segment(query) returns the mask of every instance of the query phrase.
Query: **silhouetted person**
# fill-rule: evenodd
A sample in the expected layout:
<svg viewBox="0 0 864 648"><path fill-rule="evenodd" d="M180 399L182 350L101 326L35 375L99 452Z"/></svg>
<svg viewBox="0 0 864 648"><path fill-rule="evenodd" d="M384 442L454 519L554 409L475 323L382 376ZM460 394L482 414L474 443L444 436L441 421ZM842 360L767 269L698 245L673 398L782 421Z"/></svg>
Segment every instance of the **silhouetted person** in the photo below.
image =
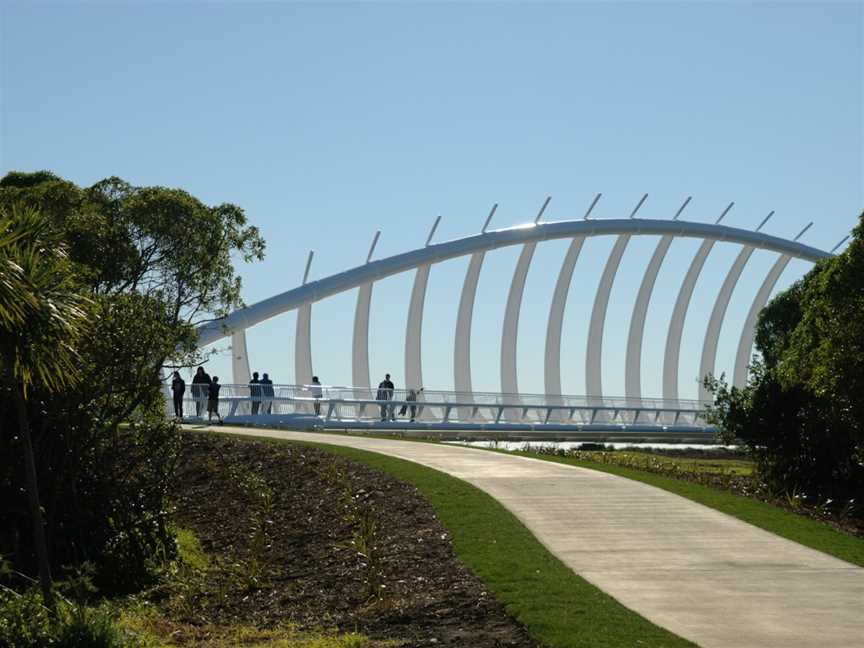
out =
<svg viewBox="0 0 864 648"><path fill-rule="evenodd" d="M171 385L172 389L174 412L176 418L183 419L183 397L185 393L186 384L180 375L178 371L174 371Z"/></svg>
<svg viewBox="0 0 864 648"><path fill-rule="evenodd" d="M258 372L253 372L252 378L249 383L250 392L250 396L252 400L251 409L252 415L257 415L261 404L261 390L259 376Z"/></svg>
<svg viewBox="0 0 864 648"><path fill-rule="evenodd" d="M218 410L219 393L221 386L218 382L218 376L213 376L213 377L208 387L208 404L207 408L208 412L208 422L212 420L212 415L215 414L220 424L223 422Z"/></svg>
<svg viewBox="0 0 864 648"><path fill-rule="evenodd" d="M271 413L272 405L272 400L274 396L274 390L272 380L270 380L268 374L264 373L260 382L261 387L260 387L263 400L263 409L264 413L269 414Z"/></svg>
<svg viewBox="0 0 864 648"><path fill-rule="evenodd" d="M315 415L320 416L321 405L320 400L322 398L323 392L318 376L313 376L312 381L310 388L312 395L315 400L314 407Z"/></svg>
<svg viewBox="0 0 864 648"><path fill-rule="evenodd" d="M195 401L196 407L196 416L200 418L204 403L208 396L208 387L211 381L210 377L205 371L203 367L198 367L195 375L192 381L192 395Z"/></svg>
<svg viewBox="0 0 864 648"><path fill-rule="evenodd" d="M383 402L381 406L381 421L395 420L395 413L390 405L387 401L392 400L395 388L390 378L390 374L387 373L383 382L379 383L376 399Z"/></svg>

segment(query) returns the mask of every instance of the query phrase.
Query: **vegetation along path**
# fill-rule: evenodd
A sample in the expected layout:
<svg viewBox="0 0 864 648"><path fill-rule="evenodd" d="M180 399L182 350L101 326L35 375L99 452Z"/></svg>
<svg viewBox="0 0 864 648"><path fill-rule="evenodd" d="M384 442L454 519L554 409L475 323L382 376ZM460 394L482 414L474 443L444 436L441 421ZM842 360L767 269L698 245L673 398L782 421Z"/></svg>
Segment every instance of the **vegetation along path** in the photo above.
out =
<svg viewBox="0 0 864 648"><path fill-rule="evenodd" d="M717 647L806 646L843 647L858 645L864 633L864 569L779 537L714 510L649 485L597 471L475 449L444 445L337 435L240 428L218 428L223 432L345 446L376 452L422 464L464 480L489 493L515 514L550 551L578 574L655 623L706 648Z"/></svg>

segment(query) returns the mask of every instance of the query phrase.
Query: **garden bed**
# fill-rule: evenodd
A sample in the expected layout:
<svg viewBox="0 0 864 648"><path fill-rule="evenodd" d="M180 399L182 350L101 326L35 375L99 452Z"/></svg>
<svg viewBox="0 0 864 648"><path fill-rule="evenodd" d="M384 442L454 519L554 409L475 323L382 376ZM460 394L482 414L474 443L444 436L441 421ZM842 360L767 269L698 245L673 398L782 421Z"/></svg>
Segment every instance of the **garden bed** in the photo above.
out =
<svg viewBox="0 0 864 648"><path fill-rule="evenodd" d="M368 467L310 447L258 443L203 435L189 435L185 461L179 476L180 489L176 498L178 524L195 534L202 553L176 582L164 589L159 606L168 619L187 624L243 624L265 629L287 623L302 629L335 628L345 631L358 631L374 639L390 639L403 646L439 645L504 646L536 646L524 628L511 617L478 579L454 557L449 536L417 489Z"/></svg>

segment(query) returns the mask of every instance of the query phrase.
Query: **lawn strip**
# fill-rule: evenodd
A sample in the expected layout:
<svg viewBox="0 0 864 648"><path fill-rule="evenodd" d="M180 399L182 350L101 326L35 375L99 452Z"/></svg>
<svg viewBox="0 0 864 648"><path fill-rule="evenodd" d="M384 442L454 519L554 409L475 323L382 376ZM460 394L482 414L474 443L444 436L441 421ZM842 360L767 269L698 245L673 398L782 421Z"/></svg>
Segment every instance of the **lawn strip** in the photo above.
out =
<svg viewBox="0 0 864 648"><path fill-rule="evenodd" d="M631 468L532 452L491 450L497 452L517 455L605 472L651 485L673 493L727 514L777 535L859 566L864 566L864 540L843 533L824 523L786 511L771 504L755 499L734 494L693 483Z"/></svg>
<svg viewBox="0 0 864 648"><path fill-rule="evenodd" d="M431 503L441 521L451 535L457 556L476 574L505 605L508 611L527 627L533 637L552 648L603 647L615 648L634 645L649 647L681 647L695 645L650 622L578 576L549 552L521 522L492 497L464 481L415 463L372 452L335 445L301 442L346 458L363 463L414 485ZM299 443L281 439L252 439L237 434L251 442Z"/></svg>

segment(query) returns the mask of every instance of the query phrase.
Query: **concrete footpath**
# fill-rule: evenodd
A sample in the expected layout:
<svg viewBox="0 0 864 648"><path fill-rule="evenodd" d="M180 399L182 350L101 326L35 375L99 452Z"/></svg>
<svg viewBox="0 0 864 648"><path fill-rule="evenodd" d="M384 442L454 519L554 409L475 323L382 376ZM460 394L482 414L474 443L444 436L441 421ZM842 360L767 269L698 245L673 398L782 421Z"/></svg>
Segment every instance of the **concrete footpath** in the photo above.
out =
<svg viewBox="0 0 864 648"><path fill-rule="evenodd" d="M686 499L642 483L591 470L457 446L336 435L229 427L211 428L216 431L343 445L417 462L467 481L496 498L522 521L547 548L582 577L653 622L706 648L796 647L847 648L864 647L864 569L784 539Z"/></svg>

